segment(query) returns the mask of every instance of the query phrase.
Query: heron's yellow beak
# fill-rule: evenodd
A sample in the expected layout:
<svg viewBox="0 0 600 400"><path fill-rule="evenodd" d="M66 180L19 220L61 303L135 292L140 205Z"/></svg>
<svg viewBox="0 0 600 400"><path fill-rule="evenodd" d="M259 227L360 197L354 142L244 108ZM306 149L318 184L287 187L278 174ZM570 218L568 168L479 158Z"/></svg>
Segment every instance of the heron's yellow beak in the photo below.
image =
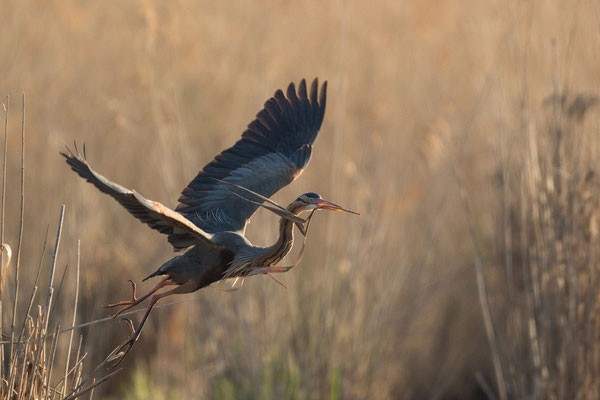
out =
<svg viewBox="0 0 600 400"><path fill-rule="evenodd" d="M315 201L315 205L316 205L318 209L324 209L336 211L341 211L348 212L353 214L360 215L359 213L346 209L334 203L322 199Z"/></svg>

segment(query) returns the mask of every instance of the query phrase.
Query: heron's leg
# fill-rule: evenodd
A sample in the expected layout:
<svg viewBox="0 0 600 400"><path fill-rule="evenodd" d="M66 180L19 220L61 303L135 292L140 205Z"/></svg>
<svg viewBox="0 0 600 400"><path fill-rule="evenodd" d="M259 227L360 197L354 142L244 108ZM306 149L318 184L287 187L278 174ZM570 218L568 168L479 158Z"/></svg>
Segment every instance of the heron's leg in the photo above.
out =
<svg viewBox="0 0 600 400"><path fill-rule="evenodd" d="M148 305L145 313L140 323L137 328L133 332L131 338L124 343L114 352L115 356L121 358L112 366L113 368L120 364L132 348L135 343L139 337L144 326L155 304L162 298L170 295L174 293L176 289L174 289L153 296ZM132 328L133 326L132 321L127 320Z"/></svg>
<svg viewBox="0 0 600 400"><path fill-rule="evenodd" d="M166 286L171 285L176 285L175 282L167 278L160 282L147 292L139 298L136 298L136 286L132 280L128 280L132 287L132 300L125 301L121 301L117 303L106 305L105 308L111 308L120 306L124 306L112 316L115 318L123 312L141 303L147 298L158 290Z"/></svg>
<svg viewBox="0 0 600 400"><path fill-rule="evenodd" d="M115 358L119 357L120 359L111 367L113 368L119 365L132 348L139 337L147 319L156 303L163 298L173 294L181 294L194 291L197 287L196 282L190 281L171 290L154 295L151 299L146 309L146 311L139 325L132 334L131 338L121 345L114 352ZM130 320L124 319L129 322L130 327L134 327Z"/></svg>

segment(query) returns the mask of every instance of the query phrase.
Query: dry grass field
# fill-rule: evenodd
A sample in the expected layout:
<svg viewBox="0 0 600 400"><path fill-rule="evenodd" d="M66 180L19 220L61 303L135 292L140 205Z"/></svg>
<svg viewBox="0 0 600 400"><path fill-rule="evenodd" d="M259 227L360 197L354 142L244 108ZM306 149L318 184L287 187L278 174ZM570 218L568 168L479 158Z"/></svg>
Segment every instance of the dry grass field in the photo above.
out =
<svg viewBox="0 0 600 400"><path fill-rule="evenodd" d="M481 1L261 1L151 0L123 1L3 0L0 9L0 98L10 94L9 112L0 109L2 139L7 115L8 144L4 240L14 250L2 296L2 341L9 342L20 222L21 93L25 93L25 195L16 325L18 335L34 287L47 227L49 233L26 337L33 337L48 323L46 347L24 347L15 360L22 369L12 383L24 391L30 381L49 398L61 398L62 382L70 347L70 368L85 353L79 380L109 374L105 367L93 370L128 334L127 326L111 320L75 329L71 347L69 331L52 340L51 332L72 326L74 301L78 289L76 325L109 316L103 305L129 297L128 279L140 280L174 255L166 240L128 215L118 204L72 173L57 152L74 141L86 144L88 159L97 172L173 208L181 190L213 156L233 144L269 96L292 81L316 77L329 81L327 113L311 162L302 177L273 197L284 205L308 190L359 212L361 216L322 212L314 217L303 262L282 277L286 289L266 277L249 277L240 291L228 292L210 287L172 300L180 302L156 309L121 371L93 391L93 399L600 399L600 138L600 30L598 1ZM247 230L254 243L269 244L277 235L277 217L260 210ZM46 322L44 308L61 203L66 207L55 268L53 310ZM8 396L10 346L4 343L2 398L28 398L29 393ZM30 370L36 353L45 364L37 376ZM78 239L81 244L79 286L77 282ZM69 375L64 393L71 393L73 374Z"/></svg>

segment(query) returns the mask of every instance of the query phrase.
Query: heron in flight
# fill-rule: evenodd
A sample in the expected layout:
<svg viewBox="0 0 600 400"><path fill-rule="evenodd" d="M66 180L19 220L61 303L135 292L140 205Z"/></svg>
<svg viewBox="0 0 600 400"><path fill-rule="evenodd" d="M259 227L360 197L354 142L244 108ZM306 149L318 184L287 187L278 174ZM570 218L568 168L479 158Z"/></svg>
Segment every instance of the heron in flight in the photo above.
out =
<svg viewBox="0 0 600 400"><path fill-rule="evenodd" d="M308 93L305 80L300 81L297 92L293 82L288 86L286 95L279 89L265 104L234 146L224 151L202 169L182 192L176 209L172 210L162 204L145 198L138 193L113 182L93 170L86 161L85 148L82 156L76 148L72 153L68 148L61 153L70 167L80 176L119 202L126 210L151 228L165 234L176 251L188 250L166 262L144 280L158 276L165 276L162 280L141 297L136 297L135 286L132 280L132 299L112 304L106 307L122 307L113 317L151 297L140 324L136 327L128 320L133 335L114 352L120 363L136 342L153 307L159 300L170 295L193 292L222 279L288 271L289 267L276 266L291 250L293 243L293 228L295 224L305 234L304 220L298 216L301 212L322 209L353 212L326 200L316 193L303 193L285 209L268 198L298 177L307 165L325 113L327 81L320 88L315 78ZM264 207L280 216L279 237L273 245L264 247L251 244L244 236L246 226L250 218L259 207ZM167 286L176 286L159 294L154 293Z"/></svg>

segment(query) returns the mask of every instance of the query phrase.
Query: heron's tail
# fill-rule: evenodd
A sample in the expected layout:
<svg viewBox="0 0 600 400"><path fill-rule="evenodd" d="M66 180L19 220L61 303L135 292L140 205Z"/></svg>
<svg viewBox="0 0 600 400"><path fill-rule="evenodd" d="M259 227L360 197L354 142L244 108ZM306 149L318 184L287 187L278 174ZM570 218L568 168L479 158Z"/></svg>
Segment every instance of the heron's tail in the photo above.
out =
<svg viewBox="0 0 600 400"><path fill-rule="evenodd" d="M178 266L178 261L182 256L183 255L179 255L167 261L159 267L156 271L145 278L141 281L144 281L157 276L165 275L169 275L169 271L172 271L174 267Z"/></svg>
<svg viewBox="0 0 600 400"><path fill-rule="evenodd" d="M160 269L155 272L151 274L142 280L143 281L145 281L156 276L157 276L165 274L161 272Z"/></svg>

